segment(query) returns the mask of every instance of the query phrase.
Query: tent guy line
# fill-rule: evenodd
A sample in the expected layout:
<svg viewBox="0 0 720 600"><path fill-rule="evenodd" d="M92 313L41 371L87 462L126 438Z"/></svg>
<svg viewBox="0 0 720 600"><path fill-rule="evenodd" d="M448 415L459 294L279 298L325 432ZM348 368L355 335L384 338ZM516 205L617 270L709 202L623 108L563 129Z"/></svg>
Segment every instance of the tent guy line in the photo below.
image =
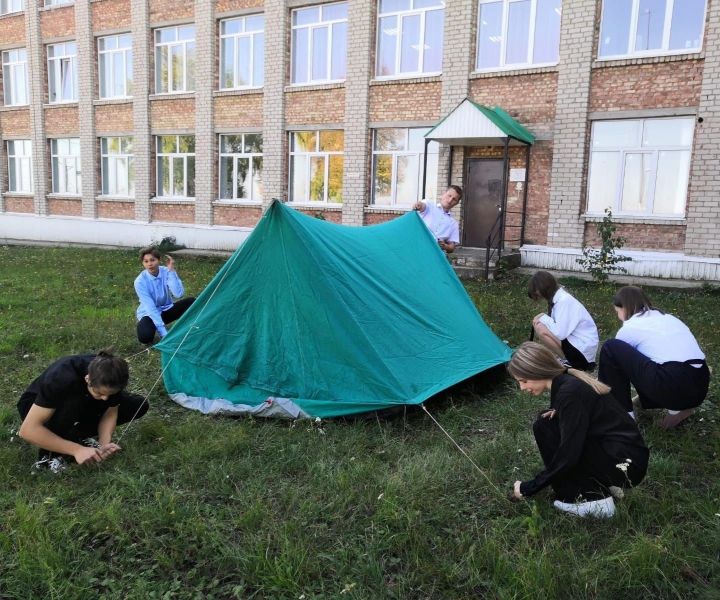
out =
<svg viewBox="0 0 720 600"><path fill-rule="evenodd" d="M469 455L453 438L447 431L433 416L426 407L423 402L420 406L430 418L457 448L480 473L484 477L494 490L498 492L501 496L505 495L493 482L489 477L472 459Z"/></svg>

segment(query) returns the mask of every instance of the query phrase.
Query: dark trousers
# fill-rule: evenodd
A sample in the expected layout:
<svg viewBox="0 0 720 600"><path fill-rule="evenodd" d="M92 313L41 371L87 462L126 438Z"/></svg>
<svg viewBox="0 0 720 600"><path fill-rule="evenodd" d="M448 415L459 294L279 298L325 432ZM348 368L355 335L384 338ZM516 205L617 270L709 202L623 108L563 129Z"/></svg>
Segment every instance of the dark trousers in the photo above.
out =
<svg viewBox="0 0 720 600"><path fill-rule="evenodd" d="M86 401L70 401L66 402L54 412L50 419L45 423L45 427L60 437L75 442L79 442L85 438L97 436L99 423L107 408L102 401L97 401L88 406ZM150 404L140 395L127 393L123 391L120 395L121 401L118 407L118 414L117 425L121 425L140 418L146 414ZM24 420L33 404L36 396L26 392L21 397L17 405L21 420ZM41 449L40 454L51 454L48 450Z"/></svg>
<svg viewBox="0 0 720 600"><path fill-rule="evenodd" d="M583 353L576 348L566 339L561 341L561 346L566 359L573 368L584 371L592 371L595 367L595 363L588 362Z"/></svg>
<svg viewBox="0 0 720 600"><path fill-rule="evenodd" d="M596 500L610 496L608 486L628 487L635 486L645 477L650 452L645 448L633 448L628 450L628 455L621 458L612 457L603 448L600 440L587 438L581 457L577 464L552 478L551 485L558 500L565 502L575 502L581 497L586 500ZM550 419L538 417L533 426L533 431L539 451L546 466L550 465L560 446L561 437L559 423L557 418ZM628 458L632 459L625 472L616 466L623 462Z"/></svg>
<svg viewBox="0 0 720 600"><path fill-rule="evenodd" d="M195 297L190 297L179 300L168 309L160 314L164 323L168 324L180 318L195 301ZM150 344L153 342L157 328L152 320L149 316L145 316L137 322L137 336L139 341L144 344Z"/></svg>
<svg viewBox="0 0 720 600"><path fill-rule="evenodd" d="M707 364L702 360L698 368L691 364L679 362L656 363L625 342L617 339L612 339L605 342L600 353L598 379L612 388L612 394L628 412L632 410L631 393L631 383L638 392L640 404L645 408L664 408L674 410L682 410L699 406L707 395L710 376Z"/></svg>

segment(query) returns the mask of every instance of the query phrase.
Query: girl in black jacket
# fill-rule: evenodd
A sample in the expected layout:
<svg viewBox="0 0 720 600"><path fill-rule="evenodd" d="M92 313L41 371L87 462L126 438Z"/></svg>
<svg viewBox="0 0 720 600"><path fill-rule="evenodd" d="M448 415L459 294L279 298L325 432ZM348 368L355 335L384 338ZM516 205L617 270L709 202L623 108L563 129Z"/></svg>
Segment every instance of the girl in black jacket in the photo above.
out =
<svg viewBox="0 0 720 600"><path fill-rule="evenodd" d="M533 426L533 431L545 468L531 480L515 482L513 496L518 499L532 495L549 485L554 489L557 498L553 505L558 509L581 516L611 517L616 510L610 488L622 488L637 485L643 479L647 468L649 452L635 422L610 394L610 388L582 372L562 366L550 350L535 342L525 342L515 353L508 366L508 371L517 380L521 390L529 392L536 396L550 391L550 407L539 415Z"/></svg>

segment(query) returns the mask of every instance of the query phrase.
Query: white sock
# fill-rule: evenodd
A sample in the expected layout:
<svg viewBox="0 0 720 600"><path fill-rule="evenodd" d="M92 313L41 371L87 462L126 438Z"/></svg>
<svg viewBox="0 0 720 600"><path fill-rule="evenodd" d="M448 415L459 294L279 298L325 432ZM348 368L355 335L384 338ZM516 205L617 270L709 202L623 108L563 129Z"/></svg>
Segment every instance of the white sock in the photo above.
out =
<svg viewBox="0 0 720 600"><path fill-rule="evenodd" d="M677 411L668 409L668 411L667 411L669 415L676 415L680 413L682 411Z"/></svg>
<svg viewBox="0 0 720 600"><path fill-rule="evenodd" d="M577 503L567 503L556 500L554 503L554 507L562 511L582 517L611 518L615 513L615 504L612 496L600 500L579 502Z"/></svg>

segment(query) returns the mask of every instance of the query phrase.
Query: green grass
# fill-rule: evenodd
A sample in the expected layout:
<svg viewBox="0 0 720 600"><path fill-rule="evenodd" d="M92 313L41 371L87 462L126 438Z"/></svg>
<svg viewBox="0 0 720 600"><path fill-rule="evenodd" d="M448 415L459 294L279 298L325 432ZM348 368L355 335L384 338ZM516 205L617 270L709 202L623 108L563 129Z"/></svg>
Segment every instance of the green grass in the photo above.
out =
<svg viewBox="0 0 720 600"><path fill-rule="evenodd" d="M548 400L523 396L502 373L459 386L427 404L430 411L484 471L479 473L420 408L410 409L396 417L309 422L205 417L179 408L167 398L160 384L152 393L150 414L130 427L122 439L123 452L98 468L73 468L60 475L30 473L36 452L14 435L19 423L14 404L24 388L53 358L112 345L126 357L141 350L134 336L135 299L131 281L140 269L133 251L0 247L0 598L40 599L131 598L413 599L516 598L720 598L720 443L716 381L699 415L676 432L661 432L650 413L640 423L653 454L647 480L618 504L618 515L610 522L580 521L553 511L548 492L518 505L504 498L515 479L529 478L541 465L529 430L533 416ZM467 284L468 291L491 327L514 347L527 338L531 317L544 309L526 298L524 278L511 276L500 282ZM715 371L720 374L720 291L709 287L694 291L650 289L655 304L681 317L697 335ZM613 289L570 278L563 283L595 314L603 339L613 336L618 326L611 304ZM220 260L182 258L178 266L188 293L197 294L221 265ZM131 358L131 390L147 394L159 374L157 353Z"/></svg>

